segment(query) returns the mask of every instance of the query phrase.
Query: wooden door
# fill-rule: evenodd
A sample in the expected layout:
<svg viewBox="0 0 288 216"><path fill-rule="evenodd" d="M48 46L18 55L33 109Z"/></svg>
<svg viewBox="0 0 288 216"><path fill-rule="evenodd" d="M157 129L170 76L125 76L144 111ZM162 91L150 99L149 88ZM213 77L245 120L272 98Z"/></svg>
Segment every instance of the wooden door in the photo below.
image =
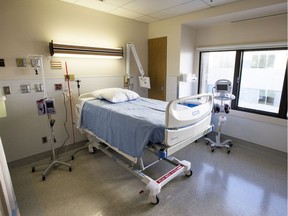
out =
<svg viewBox="0 0 288 216"><path fill-rule="evenodd" d="M167 59L167 37L160 37L162 38L158 38L150 39L148 41L148 76L150 77L151 89L149 89L148 93L148 97L154 99L162 100L165 101L166 99L166 81Z"/></svg>

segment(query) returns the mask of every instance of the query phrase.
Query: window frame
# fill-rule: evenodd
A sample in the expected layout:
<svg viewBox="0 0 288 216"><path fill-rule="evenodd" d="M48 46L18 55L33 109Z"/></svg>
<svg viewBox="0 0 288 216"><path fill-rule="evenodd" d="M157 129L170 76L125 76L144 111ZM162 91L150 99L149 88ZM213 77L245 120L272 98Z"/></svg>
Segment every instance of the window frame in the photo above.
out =
<svg viewBox="0 0 288 216"><path fill-rule="evenodd" d="M201 72L202 58L202 53L216 52L220 52L225 51L225 52L232 51L236 51L235 62L234 72L233 79L233 86L232 93L236 96L235 100L231 100L231 109L234 110L251 113L262 115L279 118L283 119L287 119L288 112L287 107L287 76L288 58L286 61L286 66L283 84L282 86L282 90L280 102L278 113L276 113L265 111L247 108L238 106L239 100L242 71L242 68L244 52L249 51L258 51L281 50L287 50L287 47L267 47L263 48L256 48L240 49L234 48L236 49L220 49L204 50L199 52L199 71L198 88L198 92L200 92L202 83L203 75Z"/></svg>

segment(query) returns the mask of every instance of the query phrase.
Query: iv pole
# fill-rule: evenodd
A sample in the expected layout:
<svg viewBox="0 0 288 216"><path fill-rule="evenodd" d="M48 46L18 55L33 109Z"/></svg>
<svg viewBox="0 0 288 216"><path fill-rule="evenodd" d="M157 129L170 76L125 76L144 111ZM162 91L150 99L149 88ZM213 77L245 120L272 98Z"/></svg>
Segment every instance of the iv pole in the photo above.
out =
<svg viewBox="0 0 288 216"><path fill-rule="evenodd" d="M45 181L48 171L56 165L64 165L69 167L69 171L71 172L72 170L72 165L61 161L58 158L55 153L55 148L54 144L56 143L56 140L53 127L55 123L55 119L52 119L51 115L50 113L46 113L48 118L49 126L49 131L51 150L51 160L47 162L39 163L32 164L32 172L35 172L35 168L38 166L49 164L49 165L42 174L42 180ZM43 60L42 56L34 55L28 55L28 58L31 58L31 63L34 68L36 76L39 72L39 68L42 73L42 77L43 89L44 97L43 101L45 102L45 101L48 97L46 93L44 71Z"/></svg>
<svg viewBox="0 0 288 216"><path fill-rule="evenodd" d="M74 145L76 142L75 136L74 123L73 113L72 102L72 98L70 84L70 79L68 78L67 82L68 86L68 93L69 99L70 109L71 117L72 127L73 143ZM65 64L66 76L69 77L68 69L67 62L65 62Z"/></svg>

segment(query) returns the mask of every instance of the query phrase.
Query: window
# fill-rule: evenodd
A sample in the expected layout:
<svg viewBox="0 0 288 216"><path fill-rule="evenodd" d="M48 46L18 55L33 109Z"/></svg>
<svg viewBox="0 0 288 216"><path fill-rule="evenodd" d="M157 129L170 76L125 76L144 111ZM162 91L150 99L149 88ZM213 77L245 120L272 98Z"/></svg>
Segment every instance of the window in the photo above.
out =
<svg viewBox="0 0 288 216"><path fill-rule="evenodd" d="M220 52L222 51L218 52L208 52L202 53L201 58L201 66L202 74L201 78L202 80L201 85L201 89L205 92L212 92L212 88L214 87L215 83L218 79L229 79L232 83L233 85L233 79L235 63L236 51Z"/></svg>
<svg viewBox="0 0 288 216"><path fill-rule="evenodd" d="M232 109L240 110L255 113L283 118L287 118L287 64L288 53L287 49L263 49L259 50L246 50L224 51L206 51L200 53L200 92L212 92L212 88L213 88L217 79L227 79L231 81L233 86L233 94L237 97L232 103Z"/></svg>

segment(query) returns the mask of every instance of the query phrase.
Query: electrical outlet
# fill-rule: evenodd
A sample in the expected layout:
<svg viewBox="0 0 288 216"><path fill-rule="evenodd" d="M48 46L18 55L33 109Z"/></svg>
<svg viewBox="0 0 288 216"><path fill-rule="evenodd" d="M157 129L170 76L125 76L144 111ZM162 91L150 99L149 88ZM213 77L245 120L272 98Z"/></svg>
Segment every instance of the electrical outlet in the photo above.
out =
<svg viewBox="0 0 288 216"><path fill-rule="evenodd" d="M44 144L48 142L47 139L46 135L45 137L42 137L42 144Z"/></svg>
<svg viewBox="0 0 288 216"><path fill-rule="evenodd" d="M62 90L62 84L61 83L59 84L54 84L55 90L55 91Z"/></svg>

